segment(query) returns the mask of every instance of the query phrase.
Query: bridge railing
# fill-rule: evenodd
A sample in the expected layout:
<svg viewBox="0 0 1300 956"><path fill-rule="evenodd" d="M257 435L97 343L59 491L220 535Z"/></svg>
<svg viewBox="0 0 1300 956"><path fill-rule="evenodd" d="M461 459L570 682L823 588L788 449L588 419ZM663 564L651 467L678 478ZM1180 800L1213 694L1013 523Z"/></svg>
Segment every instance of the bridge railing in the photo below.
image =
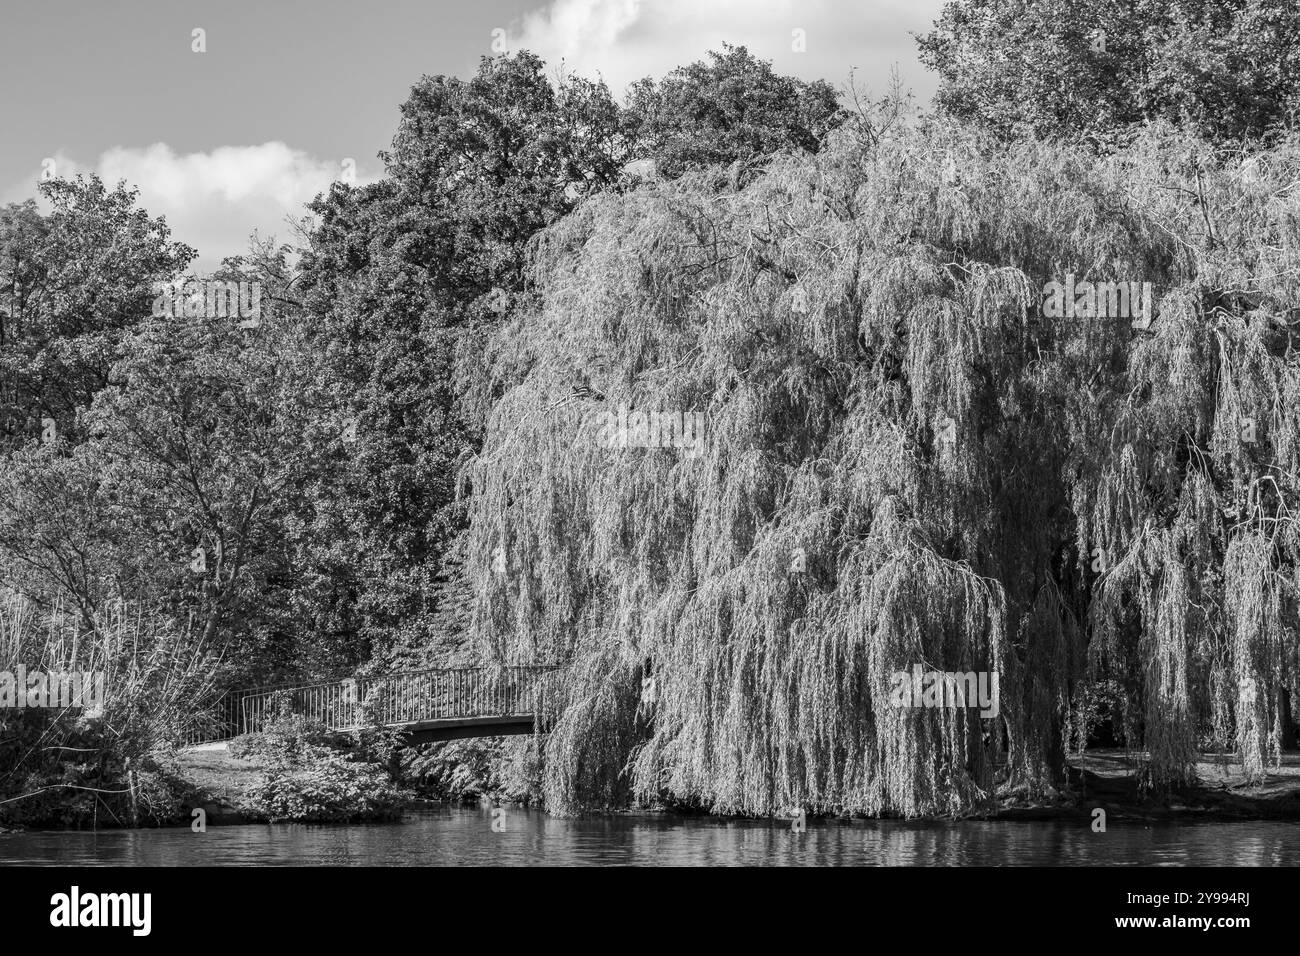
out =
<svg viewBox="0 0 1300 956"><path fill-rule="evenodd" d="M202 725L183 742L190 744L213 742L263 730L276 716L284 712L314 720L335 731L348 731L375 724L389 726L429 720L505 716L532 717L541 731L547 722L550 677L556 669L549 666L515 666L423 670L289 687L268 688L228 694L212 707Z"/></svg>

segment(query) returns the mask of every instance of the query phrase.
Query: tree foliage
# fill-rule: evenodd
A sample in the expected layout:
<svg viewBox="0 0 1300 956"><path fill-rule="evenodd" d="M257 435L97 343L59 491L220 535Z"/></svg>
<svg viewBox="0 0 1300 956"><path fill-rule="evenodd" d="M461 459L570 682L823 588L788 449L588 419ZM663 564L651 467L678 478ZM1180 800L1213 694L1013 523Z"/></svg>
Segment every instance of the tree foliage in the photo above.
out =
<svg viewBox="0 0 1300 956"><path fill-rule="evenodd" d="M782 160L755 183L720 194L693 176L591 200L539 238L536 306L504 327L492 344L495 402L483 451L464 473L471 496L477 633L500 659L570 661L562 715L546 746L547 806L564 811L665 797L738 812L769 813L794 805L835 812L918 814L972 812L1000 795L1049 792L1063 782L1065 741L1096 681L1122 684L1129 743L1149 749L1146 782L1159 788L1189 781L1197 747L1233 745L1253 779L1273 757L1299 685L1296 410L1299 246L1292 190L1300 154L1293 140L1252 158L1224 157L1200 140L1162 127L1112 156L1025 140L1002 147L973 133L923 124L876 136L848 130L820 154ZM1066 275L1150 281L1158 292L1159 321L1146 332L1114 319L1044 319L1038 289ZM913 668L1001 673L1001 715L984 722L970 710L892 707L886 695L892 673ZM668 448L611 448L599 439L600 414L617 409L703 411L707 424L702 455ZM592 387L578 397L567 386L581 369Z"/></svg>
<svg viewBox="0 0 1300 956"><path fill-rule="evenodd" d="M941 77L935 105L954 118L978 123L1002 135L1024 132L1055 138L1087 137L1105 141L1131 125L1161 120L1185 126L1214 141L1255 140L1273 135L1300 110L1300 10L1287 0L949 0L933 30L919 40L922 61Z"/></svg>
<svg viewBox="0 0 1300 956"><path fill-rule="evenodd" d="M120 184L111 191L97 178L43 182L41 192L52 208L48 215L41 215L33 202L0 208L0 419L11 445L39 437L41 419L52 418L61 434L78 433L80 415L107 384L122 336L149 314L155 283L175 278L194 259L195 251L170 239L167 225L136 206L138 193Z"/></svg>
<svg viewBox="0 0 1300 956"><path fill-rule="evenodd" d="M657 83L648 77L631 86L622 127L638 156L652 159L658 172L673 179L689 169L761 163L776 153L789 150L816 152L826 134L845 119L835 89L823 79L809 83L776 73L769 62L755 58L745 47L724 44L722 51L710 51L708 60L675 69Z"/></svg>
<svg viewBox="0 0 1300 956"><path fill-rule="evenodd" d="M588 196L621 186L623 166L642 140L671 166L710 161L714 154L687 157L670 144L709 138L722 158L754 160L782 148L813 148L835 109L829 87L782 78L741 50L731 49L713 64L669 77L660 87L645 83L626 109L616 106L605 87L570 75L549 80L539 59L528 53L484 59L473 78L426 77L412 89L386 161L388 178L362 190L338 187L312 207L320 218L302 267L301 294L313 328L310 344L333 388L337 420L355 423L355 442L344 450L347 463L317 486L308 520L335 533L315 536L301 559L338 583L341 607L376 657L409 665L456 651L467 622L468 593L462 581L464 510L455 503L455 476L463 457L478 449L483 424L476 411L489 385L481 363L484 338L515 312L527 291L527 246L539 231L558 222ZM713 134L731 128L725 143Z"/></svg>

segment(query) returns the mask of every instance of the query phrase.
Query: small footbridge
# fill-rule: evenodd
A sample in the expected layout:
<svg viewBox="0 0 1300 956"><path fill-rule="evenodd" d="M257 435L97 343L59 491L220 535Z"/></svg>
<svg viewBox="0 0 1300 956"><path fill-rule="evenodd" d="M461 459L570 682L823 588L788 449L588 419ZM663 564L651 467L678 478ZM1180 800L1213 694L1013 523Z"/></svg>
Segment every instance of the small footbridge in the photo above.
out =
<svg viewBox="0 0 1300 956"><path fill-rule="evenodd" d="M261 730L276 716L293 715L317 721L332 731L344 732L379 727L397 729L410 743L545 732L551 720L552 685L558 670L555 666L505 666L427 669L301 685L260 688L228 693L204 710L196 728L186 736L185 745L216 743Z"/></svg>

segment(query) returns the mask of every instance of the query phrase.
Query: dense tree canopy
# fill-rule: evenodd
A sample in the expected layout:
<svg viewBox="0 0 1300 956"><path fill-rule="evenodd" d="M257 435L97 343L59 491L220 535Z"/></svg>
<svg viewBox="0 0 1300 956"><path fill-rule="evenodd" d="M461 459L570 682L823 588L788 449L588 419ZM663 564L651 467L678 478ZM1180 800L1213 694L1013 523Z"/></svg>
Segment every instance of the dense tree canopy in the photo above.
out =
<svg viewBox="0 0 1300 956"><path fill-rule="evenodd" d="M790 158L740 192L719 195L696 178L595 199L542 237L538 304L495 337L495 373L504 393L472 470L478 632L503 660L569 660L564 715L546 743L547 806L570 809L666 798L755 814L795 805L835 812L951 814L987 807L996 795L1047 793L1064 781L1064 744L1083 745L1100 713L1121 739L1150 751L1145 780L1157 788L1188 782L1197 748L1234 746L1253 779L1276 754L1300 696L1300 483L1297 229L1289 188L1300 168L1294 140L1247 161L1220 158L1206 142L1163 129L1110 157L1029 141L1003 147L968 133L921 126L878 139L848 135L814 157ZM1144 332L1112 317L1045 318L1044 284L1072 275L1154 284L1160 317ZM896 708L889 699L890 678L915 666L1001 674L1001 714L989 724L970 710ZM598 438L602 415L619 408L705 415L702 455L664 444L612 449ZM573 397L566 385L577 367L594 369L590 392Z"/></svg>
<svg viewBox="0 0 1300 956"><path fill-rule="evenodd" d="M920 39L922 61L941 77L935 105L959 120L976 122L1004 135L1022 131L1053 138L1085 136L1106 139L1130 125L1161 119L1188 127L1215 141L1236 141L1268 137L1300 111L1300 10L1292 0L949 0L932 32Z"/></svg>
<svg viewBox="0 0 1300 956"><path fill-rule="evenodd" d="M838 114L830 87L783 78L742 49L730 49L712 61L640 86L625 109L618 108L603 85L570 76L551 82L535 55L485 58L474 78L425 77L404 104L382 183L362 189L336 188L312 207L320 220L302 267L301 295L312 320L314 353L322 358L334 387L338 418L356 422L356 441L348 450L349 464L319 487L303 520L334 532L317 536L305 558L349 595L341 607L380 656L427 660L433 638L464 627L467 596L461 583L463 516L455 504L455 478L462 458L477 449L483 423L475 410L488 383L482 369L482 340L527 299L529 243L592 194L621 187L628 158L649 155L672 172L707 162L758 161L781 149L812 149ZM682 144L707 142L709 151L687 154Z"/></svg>
<svg viewBox="0 0 1300 956"><path fill-rule="evenodd" d="M657 83L647 77L632 86L623 119L624 129L638 156L653 159L658 172L669 177L679 176L688 169L744 163L760 163L782 150L817 151L824 136L845 118L834 87L822 80L809 83L776 73L768 62L757 59L743 47L724 45L723 52L710 52L708 60L675 69Z"/></svg>
<svg viewBox="0 0 1300 956"><path fill-rule="evenodd" d="M9 437L20 439L37 437L41 419L54 418L60 432L77 431L78 408L85 410L107 382L122 334L148 317L157 282L171 279L191 262L196 252L185 245L171 242L166 224L136 206L137 193L120 186L111 191L95 178L75 181L56 180L41 184L42 195L53 207L48 215L39 215L33 202L0 209L0 404Z"/></svg>
<svg viewBox="0 0 1300 956"><path fill-rule="evenodd" d="M323 369L339 430L333 440L346 459L340 469L307 477L317 489L299 520L316 529L301 558L336 583L338 612L380 656L431 653L432 635L446 632L456 578L454 486L457 460L474 442L475 425L460 410L460 357L473 364L476 328L494 322L523 288L524 245L533 233L567 212L583 193L612 182L618 173L616 110L604 88L575 78L553 87L536 56L486 59L474 78L427 77L412 90L386 162L390 176L372 188L348 189L339 186L312 206L320 221L302 265L301 296L311 323L311 347ZM342 426L351 426L348 442L342 442Z"/></svg>

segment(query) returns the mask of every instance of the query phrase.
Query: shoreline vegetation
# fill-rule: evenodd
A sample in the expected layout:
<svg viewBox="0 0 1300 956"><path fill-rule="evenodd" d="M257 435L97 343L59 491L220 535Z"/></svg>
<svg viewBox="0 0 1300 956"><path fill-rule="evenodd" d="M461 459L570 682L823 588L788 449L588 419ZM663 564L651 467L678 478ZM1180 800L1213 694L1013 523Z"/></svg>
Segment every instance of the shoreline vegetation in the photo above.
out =
<svg viewBox="0 0 1300 956"><path fill-rule="evenodd" d="M1287 755L1282 764L1258 785L1248 784L1229 753L1197 763L1200 783L1169 795L1142 794L1139 784L1143 755L1114 750L1093 752L1068 758L1070 790L1047 802L1003 797L997 810L971 813L967 819L992 820L1078 821L1084 827L1091 823L1095 807L1105 809L1108 822L1154 821L1185 823L1209 820L1300 820L1300 754ZM209 824L260 822L239 811L240 791L262 772L254 763L239 760L215 748L202 757L196 752L182 760L186 779L207 796ZM526 805L528 801L476 794L459 797L410 797L402 809L408 810L431 804L477 804L485 801L502 806ZM684 813L683 808L658 807L632 811L603 811L608 815L621 812Z"/></svg>
<svg viewBox="0 0 1300 956"><path fill-rule="evenodd" d="M1169 794L1142 793L1140 781L1144 755L1104 749L1069 757L1068 790L1046 798L1028 799L1009 794L1000 796L997 807L951 820L1061 822L1091 827L1098 807L1105 811L1107 825L1141 823L1185 824L1209 821L1300 820L1300 754L1291 754L1259 784L1248 783L1230 754L1208 755L1196 764L1200 782ZM262 809L253 809L249 796L263 790L273 766L236 742L195 747L177 755L173 774L184 794L179 800L175 818L155 821L151 826L182 827L193 825L195 809L203 809L205 826L223 826L278 822L322 824L364 822L399 823L405 814L444 805L530 806L526 797L472 791L456 797L398 790L382 809L362 807L360 801L344 811L337 807L325 812L301 812L296 816L271 817ZM593 811L594 816L625 814L698 815L705 811L661 806L636 809ZM808 814L810 820L840 818L833 814ZM20 832L24 827L8 827L0 832ZM70 825L61 829L86 829Z"/></svg>
<svg viewBox="0 0 1300 956"><path fill-rule="evenodd" d="M1270 0L1179 0L1178 5L954 0L920 46L943 82L932 112L896 88L877 97L781 75L739 46L633 86L620 104L603 84L549 71L529 52L483 58L474 77L423 76L402 107L380 182L337 182L310 204L297 247L260 239L206 280L213 291L248 289L232 315L195 294L154 309L159 289L184 280L196 254L138 204L137 192L92 177L41 183L43 200L0 209L0 670L104 674L102 707L0 708L0 824L135 827L180 820L198 797L251 820L395 820L423 794L529 801L559 816L647 806L764 819L791 809L904 819L1087 817L1097 808L1136 820L1294 816L1300 681L1300 8ZM470 664L555 667L546 735L404 748L391 729L329 735L285 705L223 756L177 756L225 691ZM1153 293L1140 322L1120 313L1117 282Z"/></svg>

